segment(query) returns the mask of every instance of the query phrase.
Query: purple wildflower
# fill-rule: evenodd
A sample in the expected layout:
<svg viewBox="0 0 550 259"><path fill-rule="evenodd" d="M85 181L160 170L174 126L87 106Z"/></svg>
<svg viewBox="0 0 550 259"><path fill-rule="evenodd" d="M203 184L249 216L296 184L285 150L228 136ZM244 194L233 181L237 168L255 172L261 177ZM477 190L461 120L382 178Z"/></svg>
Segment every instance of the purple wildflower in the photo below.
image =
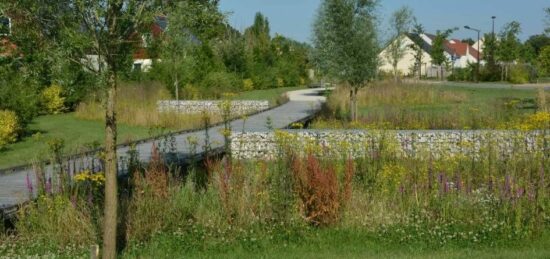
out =
<svg viewBox="0 0 550 259"><path fill-rule="evenodd" d="M517 191L516 196L517 198L521 198L524 194L525 191L524 188L519 188Z"/></svg>

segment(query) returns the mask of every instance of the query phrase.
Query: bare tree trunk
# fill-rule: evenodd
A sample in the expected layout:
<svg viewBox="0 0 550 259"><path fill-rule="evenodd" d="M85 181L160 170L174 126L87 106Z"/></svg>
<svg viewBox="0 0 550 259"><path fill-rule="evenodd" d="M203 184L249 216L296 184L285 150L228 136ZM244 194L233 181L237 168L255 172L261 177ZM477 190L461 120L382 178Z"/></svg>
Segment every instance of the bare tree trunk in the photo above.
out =
<svg viewBox="0 0 550 259"><path fill-rule="evenodd" d="M179 91L178 84L179 86L178 76L176 72L175 77L174 87L175 89L175 94L176 100L180 101L179 100Z"/></svg>
<svg viewBox="0 0 550 259"><path fill-rule="evenodd" d="M350 90L350 118L353 122L357 121L357 98L358 88L359 87L353 86L352 87Z"/></svg>
<svg viewBox="0 0 550 259"><path fill-rule="evenodd" d="M107 80L108 94L106 113L105 142L105 198L103 236L103 258L108 259L116 258L117 217L118 198L117 193L117 165L116 142L117 135L116 122L116 114L115 110L117 83L116 73L113 71L109 71Z"/></svg>

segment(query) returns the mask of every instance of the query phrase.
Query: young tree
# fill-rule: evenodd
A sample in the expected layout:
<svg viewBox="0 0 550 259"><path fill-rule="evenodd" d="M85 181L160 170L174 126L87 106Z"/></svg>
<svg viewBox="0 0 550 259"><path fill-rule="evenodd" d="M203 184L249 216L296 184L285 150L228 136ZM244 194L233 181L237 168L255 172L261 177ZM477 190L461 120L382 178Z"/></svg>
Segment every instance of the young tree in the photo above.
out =
<svg viewBox="0 0 550 259"><path fill-rule="evenodd" d="M432 44L432 50L430 54L432 58L432 62L440 67L440 79L443 80L444 78L444 67L449 61L445 53L445 43L447 39L457 28L453 28L455 29L450 29L443 31L438 30Z"/></svg>
<svg viewBox="0 0 550 259"><path fill-rule="evenodd" d="M314 60L321 71L333 78L350 85L350 114L351 120L357 120L357 94L358 90L374 79L378 68L378 45L375 12L376 0L324 0L318 12L313 29Z"/></svg>
<svg viewBox="0 0 550 259"><path fill-rule="evenodd" d="M499 60L503 63L503 67L501 80L504 81L508 79L508 76L510 65L519 58L520 53L522 45L519 39L519 35L521 32L521 27L519 22L514 21L505 25L499 35L500 39L498 45L497 53L496 54Z"/></svg>
<svg viewBox="0 0 550 259"><path fill-rule="evenodd" d="M546 8L544 9L546 10L544 10L546 14L546 22L545 20L546 26L545 33L548 35L550 35L550 7Z"/></svg>
<svg viewBox="0 0 550 259"><path fill-rule="evenodd" d="M117 134L115 106L119 74L130 67L132 49L142 43L140 33L152 23L153 17L152 13L156 6L156 1L128 0L102 0L98 1L74 0L54 1L57 5L53 7L41 1L29 0L14 0L8 2L8 8L17 14L33 30L25 30L21 33L30 38L39 36L40 41L36 42L48 47L40 50L50 54L55 53L74 63L87 67L88 71L95 74L99 78L106 90L107 94L105 120L105 201L103 229L103 258L116 258L117 218L118 197L117 192L117 163L116 144ZM44 12L48 13L55 12L51 19L41 19ZM96 64L88 58L95 55ZM28 49L31 54L33 49Z"/></svg>
<svg viewBox="0 0 550 259"><path fill-rule="evenodd" d="M390 19L390 23L393 35L392 36L387 47L386 58L393 67L394 77L394 81L397 82L399 81L399 73L397 69L399 62L403 57L406 53L407 47L404 43L405 41L405 33L409 32L412 23L414 19L413 12L410 8L405 6L399 9L393 13Z"/></svg>
<svg viewBox="0 0 550 259"><path fill-rule="evenodd" d="M422 67L424 54L424 50L423 45L425 44L421 37L421 36L424 32L424 28L423 28L422 24L416 22L414 26L412 31L413 39L412 39L414 43L409 45L409 48L414 51L414 62L415 60L414 69L414 73L418 73L418 80L421 80L422 75L421 70L422 72Z"/></svg>
<svg viewBox="0 0 550 259"><path fill-rule="evenodd" d="M484 80L491 81L499 81L499 74L498 76L499 71L496 60L496 54L498 47L498 43L496 37L493 33L487 33L484 37L484 44L482 50L484 55L483 56L484 60L486 60L486 73L484 73Z"/></svg>
<svg viewBox="0 0 550 259"><path fill-rule="evenodd" d="M550 75L550 45L545 47L544 47L540 53L537 62L538 60L538 66L540 70L541 74L546 75L546 76Z"/></svg>
<svg viewBox="0 0 550 259"><path fill-rule="evenodd" d="M126 0L115 0L95 1L75 0L73 4L75 9L75 22L85 26L84 30L70 31L70 39L76 40L69 43L86 41L90 43L91 52L105 59L99 59L100 64L103 60L106 66L104 70L100 70L96 72L104 78L107 95L105 121L105 201L103 235L103 258L116 258L117 218L118 197L117 184L117 158L116 145L117 135L116 112L116 93L118 85L118 74L128 65L127 61L131 57L131 53L134 46L141 43L141 37L137 34L153 22L152 12L155 6L153 1Z"/></svg>

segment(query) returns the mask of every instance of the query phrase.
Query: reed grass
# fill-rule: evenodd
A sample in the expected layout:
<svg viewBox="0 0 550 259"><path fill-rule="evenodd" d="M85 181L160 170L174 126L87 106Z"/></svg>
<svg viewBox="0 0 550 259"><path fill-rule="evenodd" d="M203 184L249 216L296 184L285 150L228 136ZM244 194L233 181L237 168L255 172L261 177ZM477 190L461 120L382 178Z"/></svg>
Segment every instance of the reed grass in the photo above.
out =
<svg viewBox="0 0 550 259"><path fill-rule="evenodd" d="M170 130L183 130L201 128L203 114L183 114L172 112L165 113L157 111L157 101L162 100L170 100L172 98L166 89L158 83L152 82L144 82L142 83L122 83L117 91L118 98L116 107L117 117L117 121L127 125L151 128L162 128ZM78 105L75 113L77 118L89 120L104 121L104 105L101 100L104 98L93 96ZM216 123L221 121L221 115L211 114L211 123Z"/></svg>

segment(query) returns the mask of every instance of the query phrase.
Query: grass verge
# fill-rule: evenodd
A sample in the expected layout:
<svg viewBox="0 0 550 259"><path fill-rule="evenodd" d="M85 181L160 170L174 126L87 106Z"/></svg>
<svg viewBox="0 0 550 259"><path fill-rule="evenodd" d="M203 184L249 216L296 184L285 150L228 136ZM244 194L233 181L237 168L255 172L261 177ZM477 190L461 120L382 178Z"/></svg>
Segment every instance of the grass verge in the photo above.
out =
<svg viewBox="0 0 550 259"><path fill-rule="evenodd" d="M55 139L62 139L65 144L65 152L78 152L81 148L97 146L104 142L104 124L100 121L95 121L80 119L76 117L74 113L42 116L35 119L29 126L29 130L34 135L25 137L21 141L7 146L6 150L0 151L0 168L6 168L31 162L36 159L41 160L49 155L48 142ZM136 140L142 138L147 137L152 133L150 129L144 127L130 126L123 124L118 124L118 142L121 143L131 140Z"/></svg>

